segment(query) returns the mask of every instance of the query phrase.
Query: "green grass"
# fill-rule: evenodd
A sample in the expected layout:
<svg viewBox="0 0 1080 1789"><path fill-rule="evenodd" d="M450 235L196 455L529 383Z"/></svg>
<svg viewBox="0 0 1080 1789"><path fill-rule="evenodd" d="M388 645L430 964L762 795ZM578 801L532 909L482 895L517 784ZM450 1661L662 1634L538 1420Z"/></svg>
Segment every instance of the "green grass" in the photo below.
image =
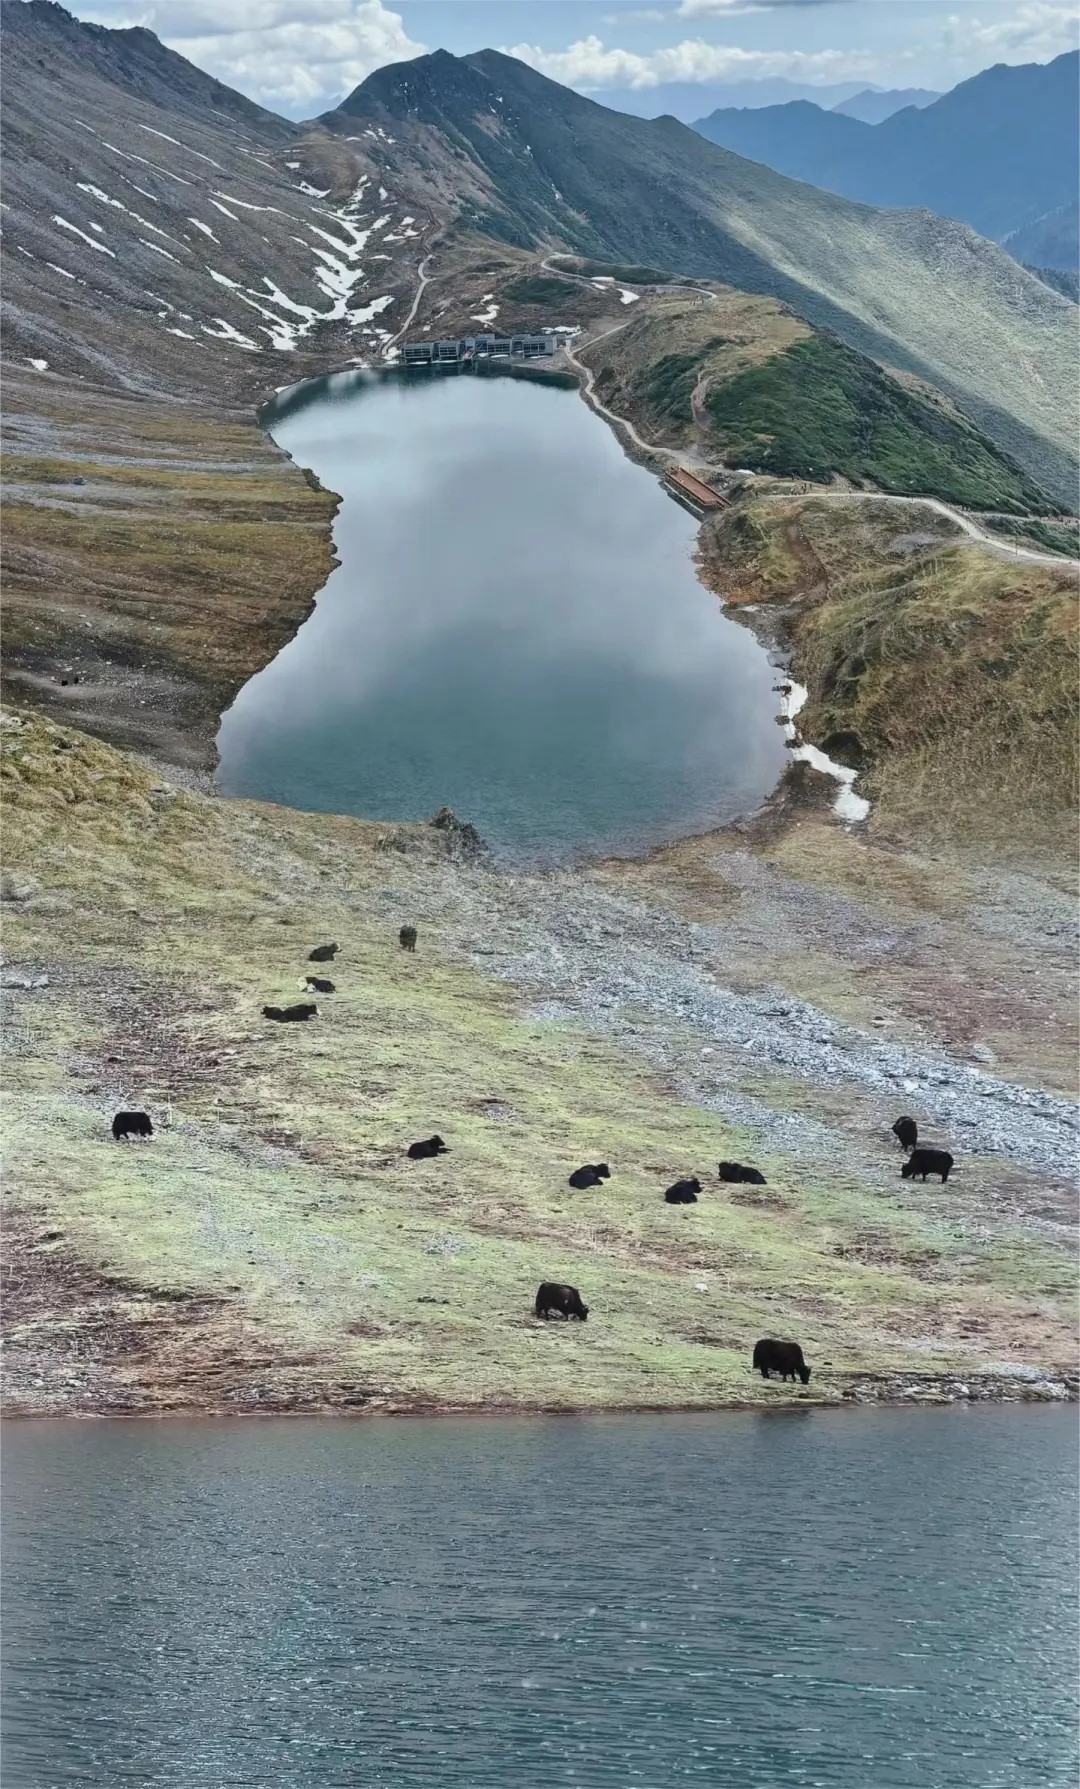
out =
<svg viewBox="0 0 1080 1789"><path fill-rule="evenodd" d="M574 261L570 270L585 277L611 278L629 284L674 284L691 285L695 283L692 279L652 265L614 262L586 258Z"/></svg>
<svg viewBox="0 0 1080 1789"><path fill-rule="evenodd" d="M1075 559L1080 548L1080 526L1074 518L1063 518L1060 522L1031 517L1017 518L993 517L988 525L992 532L1024 545L1031 545Z"/></svg>
<svg viewBox="0 0 1080 1789"><path fill-rule="evenodd" d="M826 481L838 475L904 494L932 494L975 509L997 509L1013 513L1049 507L1045 494L977 431L889 377L878 366L835 340L820 336L797 343L764 364L711 387L704 401L715 437L730 462L774 475Z"/></svg>
<svg viewBox="0 0 1080 1789"><path fill-rule="evenodd" d="M36 721L14 731L3 766L9 869L38 879L38 895L6 918L8 960L46 965L54 992L22 1001L5 1079L11 1158L9 1217L63 1232L63 1252L123 1285L123 1314L140 1332L127 1377L148 1409L213 1399L262 1373L284 1395L332 1404L359 1391L403 1405L556 1407L776 1401L747 1366L754 1339L777 1328L798 1334L820 1367L820 1393L832 1397L847 1370L979 1368L976 1356L940 1331L941 1301L1003 1321L1015 1315L1017 1268L931 1219L893 1205L851 1172L795 1173L782 1156L762 1156L774 1203L758 1208L715 1182L692 1211L663 1204L662 1188L681 1173L747 1153L749 1138L714 1113L680 1101L647 1066L576 1024L536 1021L504 982L488 978L444 947L438 920L425 921L415 957L397 948L398 921L459 900L454 873L424 858L375 851L376 825L179 794L163 807L151 798L151 775L114 750ZM317 1024L287 1029L266 1024L260 1005L294 994L311 943L328 935L343 947ZM46 1363L65 1336L82 1335L83 1358L94 1359L92 1293L15 1320L14 1345ZM536 1325L529 1312L543 1278L577 1283L593 1311L586 1327ZM155 1331L145 1301L166 1291L220 1300L191 1336ZM122 1148L110 1141L107 1120L121 1099L173 1117L151 1146ZM586 1198L569 1192L566 1173L603 1147L616 1178ZM452 1146L443 1162L408 1163L404 1144L437 1126ZM1026 1253L1023 1274L1046 1278Z"/></svg>
<svg viewBox="0 0 1080 1789"><path fill-rule="evenodd" d="M704 357L727 344L723 336L715 336L706 341L696 351L666 355L649 368L638 381L638 391L642 400L657 417L677 424L691 419L691 396L700 376Z"/></svg>
<svg viewBox="0 0 1080 1789"><path fill-rule="evenodd" d="M569 282L550 275L538 274L513 280L501 288L502 299L518 303L549 307L564 307L575 298L574 286Z"/></svg>
<svg viewBox="0 0 1080 1789"><path fill-rule="evenodd" d="M794 604L787 625L795 650L795 672L811 691L804 717L808 738L825 743L834 733L853 735L867 771L859 786L872 798L871 828L921 842L952 841L1007 862L1032 851L1072 862L1073 812L1077 789L1076 686L1077 616L1073 580L1069 571L1010 562L958 542L955 532L931 512L820 498L751 498L716 526L710 556L722 592L757 601Z"/></svg>

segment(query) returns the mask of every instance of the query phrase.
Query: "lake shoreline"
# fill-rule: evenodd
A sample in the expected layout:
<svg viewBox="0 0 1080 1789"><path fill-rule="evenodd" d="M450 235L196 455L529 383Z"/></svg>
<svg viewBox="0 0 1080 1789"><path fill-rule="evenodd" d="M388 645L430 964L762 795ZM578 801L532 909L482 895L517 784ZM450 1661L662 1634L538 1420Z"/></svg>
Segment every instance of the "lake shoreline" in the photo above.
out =
<svg viewBox="0 0 1080 1789"><path fill-rule="evenodd" d="M785 1416L873 1409L935 1409L1014 1406L1058 1408L1080 1402L1080 1380L1049 1377L1027 1382L991 1378L953 1391L939 1378L897 1374L895 1385L853 1389L830 1396L776 1390L757 1399L751 1397L669 1403L555 1404L488 1403L409 1401L378 1397L323 1404L272 1404L239 1408L200 1401L154 1410L127 1410L121 1407L65 1412L27 1406L0 1409L2 1423L138 1422L165 1423L204 1419L218 1423L307 1420L326 1421L493 1420L644 1418L652 1416L733 1415Z"/></svg>
<svg viewBox="0 0 1080 1789"><path fill-rule="evenodd" d="M73 1138L74 1157L41 1164L33 1185L9 1204L8 1244L31 1295L9 1359L11 1419L185 1418L213 1414L534 1416L843 1409L848 1404L1057 1401L1075 1396L1071 1345L1054 1314L1065 1241L1056 1156L1035 1154L1039 1114L1004 1100L1068 1083L1056 1002L1067 977L1056 889L1018 875L986 912L986 879L965 860L941 849L927 856L890 835L887 810L847 829L828 810L831 785L807 766L791 766L754 813L637 855L594 858L545 876L452 866L434 849L430 828L394 827L215 795L188 769L162 783L160 757L120 758L85 735L30 723L26 756L32 768L62 749L72 782L63 807L31 778L20 790L30 820L9 829L9 861L38 889L7 904L9 964L46 971L51 992L13 992L16 1009L40 1035L58 1087L26 1082L26 1114L34 1117L36 1151ZM448 1087L472 1097L545 1086L582 1036L590 1041L563 1104L606 1112L617 1088L615 1123L629 1141L645 1100L649 1123L632 1147L642 1191L641 1164L678 1173L696 1124L719 1126L699 1159L740 1154L768 1169L760 1215L738 1207L728 1189L698 1207L710 1305L694 1297L694 1243L680 1231L642 1255L636 1203L578 1217L529 1185L519 1214L497 1189L514 1184L522 1167L519 1132L483 1140L488 1165L460 1211L424 1193L419 1212L437 1233L448 1223L463 1226L477 1251L525 1226L544 1245L539 1274L564 1271L586 1294L629 1270L618 1300L606 1292L614 1339L594 1365L592 1332L573 1348L553 1333L542 1372L557 1400L461 1398L473 1330L448 1344L437 1315L417 1312L413 1284L357 1348L340 1326L371 1301L334 1291L305 1317L317 1346L275 1338L279 1305L292 1322L291 1286L268 1304L232 1239L198 1309L203 1270L170 1252L144 1263L118 1225L133 1200L157 1249L157 1209L182 1186L163 1152L145 1183L138 1155L111 1157L104 1180L89 1129L105 1100L125 1104L131 1091L101 1015L113 1013L118 963L134 986L123 1013L124 1050L149 1065L134 1094L153 1105L153 1066L171 1088L173 1039L185 1028L185 985L201 988L204 1016L194 1023L212 1069L193 1067L189 1045L175 1045L183 1120L214 1164L216 1209L234 1196L237 1148L255 1150L241 1174L244 1218L273 1251L281 1227L297 1247L308 1246L306 1213L335 1203L345 1215L375 1166L388 1217L399 1194L396 1163L385 1153L398 1125L429 1123ZM296 987L276 924L345 938L362 951L364 981L431 1029L437 1073L414 1117L372 1120L360 1106L350 1132L320 1142L315 1114L372 1079L373 1014L340 998L324 1031L296 1045L286 1084L275 1041L251 1034L259 1002ZM756 1334L795 1334L816 1354L848 1363L864 1395L804 1398L762 1387L744 1396L725 1354L732 1286L737 1310L750 1301ZM889 1125L899 1109L991 1120L984 1142L960 1131L962 1175L944 1193L911 1184L902 1195ZM401 979L409 966L381 954L391 917L418 918L430 957L416 990ZM537 1365L515 1317L488 1332L505 1385L526 1387ZM788 651L784 606L727 610L776 654ZM488 1047L473 1014L504 1000L500 1049L467 1072L471 1050ZM679 1391L688 1371L718 1388L689 1406L680 1396L641 1402L644 1377ZM567 1396L567 1375L608 1373L628 1397ZM960 992L946 1030L933 970L953 966ZM1032 1004L1022 971L1034 929L1042 953L1040 1000ZM71 1235L70 1275L53 1271L46 1224ZM1014 1358L1048 1393L980 1369ZM791 1250L791 1278L761 1277L754 1260ZM402 1045L391 1033L374 1085L394 1083ZM550 1147L522 1094L527 1154ZM966 1066L984 1037L1002 1080ZM407 1391L416 1348L422 1385L447 1379L445 1394ZM896 1362L946 1362L935 1375L912 1375ZM234 1310L218 1284L223 1274L244 1283ZM673 1354L653 1312L673 1312ZM894 932L903 947L883 956L875 939ZM423 1259L417 1292L442 1270ZM10 1217L26 1216L25 1252ZM86 841L72 857L64 827Z"/></svg>

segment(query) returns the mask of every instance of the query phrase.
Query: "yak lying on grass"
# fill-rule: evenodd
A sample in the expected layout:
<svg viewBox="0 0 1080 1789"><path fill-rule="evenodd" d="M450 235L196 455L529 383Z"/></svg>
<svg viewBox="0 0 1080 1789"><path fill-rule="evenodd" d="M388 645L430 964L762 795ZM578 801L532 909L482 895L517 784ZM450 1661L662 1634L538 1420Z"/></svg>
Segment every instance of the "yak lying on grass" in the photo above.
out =
<svg viewBox="0 0 1080 1789"><path fill-rule="evenodd" d="M606 1163L590 1165L584 1165L570 1174L568 1185L577 1190L582 1190L602 1184L603 1180L610 1178L610 1169Z"/></svg>
<svg viewBox="0 0 1080 1789"><path fill-rule="evenodd" d="M718 1164L718 1174L721 1181L731 1183L742 1183L760 1185L766 1185L765 1176L757 1169L740 1163L723 1161Z"/></svg>
<svg viewBox="0 0 1080 1789"><path fill-rule="evenodd" d="M702 1191L700 1180L696 1177L679 1180L666 1190L664 1196L665 1201L670 1204L687 1204L697 1202L698 1194Z"/></svg>
<svg viewBox="0 0 1080 1789"><path fill-rule="evenodd" d="M444 1142L441 1137L436 1134L429 1138L415 1142L409 1146L407 1153L409 1158L415 1160L432 1158L448 1152L448 1147Z"/></svg>

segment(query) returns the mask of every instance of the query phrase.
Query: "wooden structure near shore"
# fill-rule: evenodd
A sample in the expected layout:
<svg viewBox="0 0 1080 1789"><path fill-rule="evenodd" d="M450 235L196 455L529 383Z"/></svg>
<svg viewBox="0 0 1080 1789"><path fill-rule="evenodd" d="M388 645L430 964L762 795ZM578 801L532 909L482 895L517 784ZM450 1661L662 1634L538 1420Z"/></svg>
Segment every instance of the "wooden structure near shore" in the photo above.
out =
<svg viewBox="0 0 1080 1789"><path fill-rule="evenodd" d="M730 507L730 500L690 473L681 468L676 468L664 473L663 484L669 493L698 516Z"/></svg>

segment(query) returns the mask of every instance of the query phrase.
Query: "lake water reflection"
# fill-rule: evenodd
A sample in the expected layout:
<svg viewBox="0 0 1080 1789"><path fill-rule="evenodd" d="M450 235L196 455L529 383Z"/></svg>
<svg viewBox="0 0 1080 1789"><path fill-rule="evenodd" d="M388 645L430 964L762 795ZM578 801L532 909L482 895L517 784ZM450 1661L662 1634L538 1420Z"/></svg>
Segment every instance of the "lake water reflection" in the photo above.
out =
<svg viewBox="0 0 1080 1789"><path fill-rule="evenodd" d="M334 537L340 561L298 636L239 695L220 728L220 784L229 793L375 818L422 819L446 803L505 851L539 858L637 848L723 822L758 805L781 774L786 757L767 657L750 632L726 618L696 577L692 557L697 527L571 391L511 377L358 374L338 375L300 389L281 402L270 430L293 457L343 497Z"/></svg>
<svg viewBox="0 0 1080 1789"><path fill-rule="evenodd" d="M408 1789L546 1789L552 1783L586 1789L1063 1789L1076 1783L1076 1411L986 1408L596 1419L9 1423L4 1440L3 1789Z"/></svg>

